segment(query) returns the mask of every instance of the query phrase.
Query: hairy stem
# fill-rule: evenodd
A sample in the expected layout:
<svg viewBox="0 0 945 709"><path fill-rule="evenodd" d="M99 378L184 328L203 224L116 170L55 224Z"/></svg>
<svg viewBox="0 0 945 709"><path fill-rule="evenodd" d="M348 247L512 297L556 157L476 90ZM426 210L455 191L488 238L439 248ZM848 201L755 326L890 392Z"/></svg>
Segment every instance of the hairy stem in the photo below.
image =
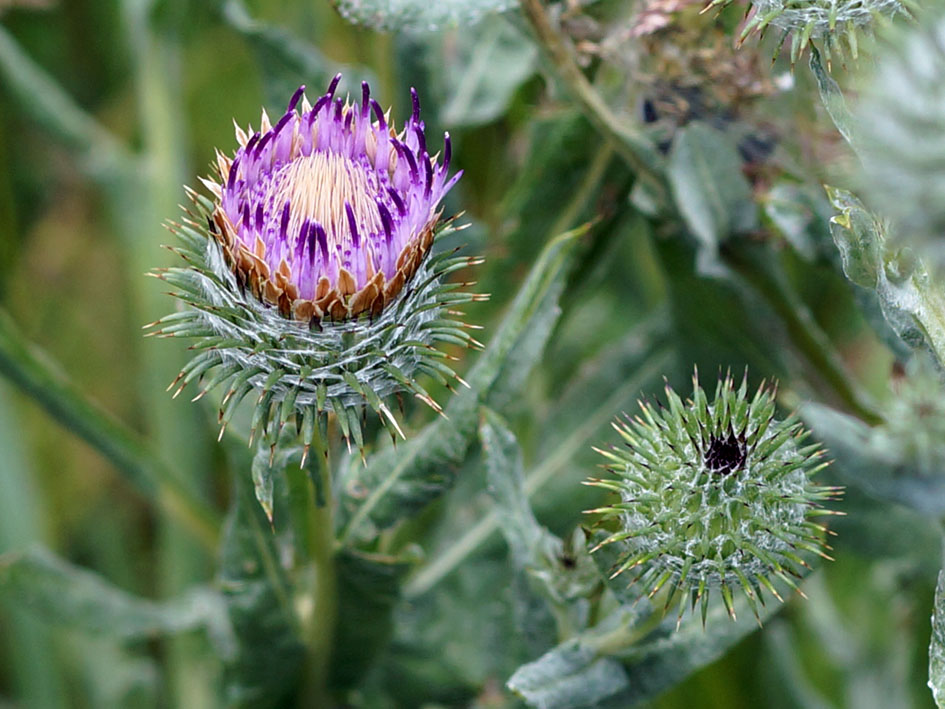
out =
<svg viewBox="0 0 945 709"><path fill-rule="evenodd" d="M330 706L329 678L338 607L335 559L335 541L332 508L331 475L326 444L316 429L312 447L312 458L308 469L289 467L290 496L298 551L304 555L300 562L305 582L299 586L307 591L301 605L303 631L307 646L307 670L303 687L305 706Z"/></svg>
<svg viewBox="0 0 945 709"><path fill-rule="evenodd" d="M541 0L521 0L521 8L529 22L539 43L553 64L557 72L581 106L588 118L603 136L611 142L616 150L638 176L647 182L661 201L667 201L668 193L662 170L663 159L648 139L628 122L619 118L606 103L579 67L567 43L554 27Z"/></svg>

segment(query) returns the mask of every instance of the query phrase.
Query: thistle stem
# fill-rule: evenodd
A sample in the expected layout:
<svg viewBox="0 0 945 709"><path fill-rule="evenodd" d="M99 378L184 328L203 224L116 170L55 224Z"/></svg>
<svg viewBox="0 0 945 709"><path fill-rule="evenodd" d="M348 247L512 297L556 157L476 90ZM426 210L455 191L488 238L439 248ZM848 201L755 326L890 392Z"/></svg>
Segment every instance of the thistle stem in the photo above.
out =
<svg viewBox="0 0 945 709"><path fill-rule="evenodd" d="M638 176L647 182L662 201L667 201L668 191L662 172L662 158L648 139L625 120L621 120L607 104L581 70L566 42L555 28L541 0L520 0L523 13L530 23L537 39L562 79L579 103L587 117L602 135L611 142L616 150Z"/></svg>
<svg viewBox="0 0 945 709"><path fill-rule="evenodd" d="M304 706L330 707L329 679L337 612L337 593L335 559L335 541L332 509L331 478L327 446L316 429L311 451L312 458L308 469L289 468L290 497L297 541L297 549L302 555L300 567L308 582L301 587L307 588L308 596L301 605L303 634L307 644L307 670L303 685Z"/></svg>

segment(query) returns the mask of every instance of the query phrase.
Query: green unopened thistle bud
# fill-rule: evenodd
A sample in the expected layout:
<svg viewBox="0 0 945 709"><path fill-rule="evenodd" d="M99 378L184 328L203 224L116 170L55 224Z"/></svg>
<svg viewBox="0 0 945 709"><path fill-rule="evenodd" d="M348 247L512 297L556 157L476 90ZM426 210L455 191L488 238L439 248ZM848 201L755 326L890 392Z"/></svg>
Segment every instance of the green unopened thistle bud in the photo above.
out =
<svg viewBox="0 0 945 709"><path fill-rule="evenodd" d="M833 53L844 59L847 55L856 60L861 36L872 37L876 24L884 18L891 18L901 12L907 12L904 3L899 0L751 0L752 10L738 41L743 41L753 34L762 34L770 27L780 31L779 49L790 35L792 63L796 62L804 50L814 42L818 42L829 63ZM733 0L713 0L707 8L729 5Z"/></svg>
<svg viewBox="0 0 945 709"><path fill-rule="evenodd" d="M161 270L154 275L171 284L188 308L157 321L153 335L195 338L197 353L172 384L179 392L190 382L201 381L199 397L216 386L225 390L220 410L221 434L241 401L253 392L256 398L250 440L259 432L271 441L284 424L293 419L307 449L328 412L334 412L344 437L363 446L360 419L368 406L394 431L401 432L384 399L400 392L410 392L440 412L438 405L415 378L423 372L446 384L459 379L435 344L478 345L451 308L479 297L457 291L458 284L442 282L444 276L477 260L432 252L433 240L455 228L442 220L439 202L460 176L449 177L450 142L447 134L442 157L429 154L417 94L413 92L413 112L400 133L396 132L364 82L360 104L334 97L340 74L312 106L299 88L274 126L264 111L259 130L235 128L239 146L233 157L217 153L215 178L202 180L210 197L188 191L193 206L182 223L170 225L184 245L176 250L190 267Z"/></svg>
<svg viewBox="0 0 945 709"><path fill-rule="evenodd" d="M716 590L734 620L734 592L741 588L757 619L759 603L764 603L763 590L782 601L774 582L779 581L794 589L808 563L803 557L809 553L826 558L825 527L812 520L817 516L835 514L821 504L839 494L839 489L816 484L810 477L825 466L819 444L803 445L808 433L796 419L775 420L775 392L762 384L750 399L746 379L737 388L730 375L720 379L711 404L694 376L692 399L684 402L667 384L665 406L641 402L641 415L614 423L625 445L601 451L616 479L591 479L586 483L617 493L619 502L591 511L617 527L591 551L614 543L622 551L611 577L627 574L651 598L664 587L668 589L664 611L680 600L679 623L690 600L693 611L699 602L704 624L711 590Z"/></svg>

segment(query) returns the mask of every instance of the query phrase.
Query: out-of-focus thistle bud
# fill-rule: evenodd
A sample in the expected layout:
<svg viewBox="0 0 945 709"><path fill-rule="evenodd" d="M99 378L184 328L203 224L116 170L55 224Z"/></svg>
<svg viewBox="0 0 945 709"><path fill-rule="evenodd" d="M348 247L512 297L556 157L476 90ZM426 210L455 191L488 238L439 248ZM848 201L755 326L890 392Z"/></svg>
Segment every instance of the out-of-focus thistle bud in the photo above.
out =
<svg viewBox="0 0 945 709"><path fill-rule="evenodd" d="M775 390L762 384L750 399L745 378L737 388L730 375L720 379L711 404L695 376L692 399L684 402L667 384L665 406L641 402L641 415L613 424L626 446L601 450L615 479L590 479L587 484L615 492L621 499L612 505L588 511L601 516L612 532L591 551L614 543L622 550L611 577L627 574L650 597L667 587L665 611L678 601L680 605L677 627L686 609L700 603L704 624L711 590L717 589L730 615L735 618L733 590L741 589L758 619L758 603L764 604L763 589L781 601L775 582L779 580L793 589L808 563L803 557L809 553L826 558L825 527L813 521L816 516L837 514L821 504L839 494L839 488L817 485L810 477L826 465L818 444L802 445L808 433L796 419L775 420Z"/></svg>
<svg viewBox="0 0 945 709"><path fill-rule="evenodd" d="M878 22L907 11L904 3L899 0L751 0L752 8L738 41L743 41L753 33L762 34L770 27L780 31L779 48L791 36L791 56L793 64L813 41L819 44L829 62L832 55L836 54L842 59L848 56L856 60L860 34L871 36ZM720 8L730 4L733 0L712 0L706 9L714 7Z"/></svg>
<svg viewBox="0 0 945 709"><path fill-rule="evenodd" d="M226 387L220 410L221 434L240 401L253 391L257 398L251 432L270 435L292 418L308 446L326 412L334 412L345 437L363 445L359 418L367 405L399 433L399 427L384 398L409 391L440 412L440 408L415 378L425 372L447 385L459 378L446 362L451 358L433 346L439 342L478 346L452 308L480 297L456 290L460 284L443 282L442 277L477 260L448 253L430 254L436 237L453 230L452 219L442 223L439 203L461 174L449 178L450 140L446 135L442 161L428 152L417 93L412 93L414 111L399 134L363 83L360 105L334 97L340 74L311 106L300 88L292 97L285 113L273 126L264 110L259 131L235 129L239 147L232 158L216 153L216 179L201 180L212 198L188 190L193 206L182 223L170 226L184 244L175 250L190 266L155 272L188 307L155 323L154 335L196 338L196 354L171 385L179 393L190 381L202 381L199 397L216 386Z"/></svg>

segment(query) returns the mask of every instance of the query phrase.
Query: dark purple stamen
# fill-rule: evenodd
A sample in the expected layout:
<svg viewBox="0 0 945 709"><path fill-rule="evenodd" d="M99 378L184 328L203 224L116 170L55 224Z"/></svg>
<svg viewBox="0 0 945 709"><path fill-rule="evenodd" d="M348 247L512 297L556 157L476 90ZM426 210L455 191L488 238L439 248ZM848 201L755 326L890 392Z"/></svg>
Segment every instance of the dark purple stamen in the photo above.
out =
<svg viewBox="0 0 945 709"><path fill-rule="evenodd" d="M406 207L403 201L397 192L392 188L388 186L388 191L401 217L406 216Z"/></svg>
<svg viewBox="0 0 945 709"><path fill-rule="evenodd" d="M391 243L392 239L393 224L391 214L385 205L381 202L377 202L378 210L385 232L386 240L388 245Z"/></svg>
<svg viewBox="0 0 945 709"><path fill-rule="evenodd" d="M451 145L451 139L448 131L444 136L444 150L443 165L442 169L443 173L447 173L451 160L451 154L452 150Z"/></svg>
<svg viewBox="0 0 945 709"><path fill-rule="evenodd" d="M381 130L386 130L387 128L386 120L384 116L383 110L379 103L372 98L371 101L371 105L377 120L379 126Z"/></svg>
<svg viewBox="0 0 945 709"><path fill-rule="evenodd" d="M342 100L338 97L335 101L335 113L334 117L336 121L340 121L342 116L343 104Z"/></svg>
<svg viewBox="0 0 945 709"><path fill-rule="evenodd" d="M274 132L270 131L264 135L256 146L254 153L254 157L257 158L261 155L265 147L272 138Z"/></svg>
<svg viewBox="0 0 945 709"><path fill-rule="evenodd" d="M327 104L331 101L331 96L327 95L323 95L316 101L309 116L310 121L314 120L320 110Z"/></svg>
<svg viewBox="0 0 945 709"><path fill-rule="evenodd" d="M273 133L278 134L285 126L291 119L292 117L296 115L295 113L290 111L283 115L283 116L278 122L273 130Z"/></svg>
<svg viewBox="0 0 945 709"><path fill-rule="evenodd" d="M344 125L345 131L350 132L353 122L354 116L353 112L349 112L345 117L345 121Z"/></svg>
<svg viewBox="0 0 945 709"><path fill-rule="evenodd" d="M324 229L317 221L314 226L315 235L322 254L322 261L327 264L328 258L328 254L327 235Z"/></svg>
<svg viewBox="0 0 945 709"><path fill-rule="evenodd" d="M345 201L345 209L349 225L353 243L355 248L360 248L360 236L357 228L357 224L353 210L349 203Z"/></svg>
<svg viewBox="0 0 945 709"><path fill-rule="evenodd" d="M305 85L301 85L296 91L293 95L288 104L287 112L293 112L295 109L305 90Z"/></svg>
<svg viewBox="0 0 945 709"><path fill-rule="evenodd" d="M366 81L362 81L362 96L361 113L362 117L366 117L368 113L369 109L370 99L370 87Z"/></svg>
<svg viewBox="0 0 945 709"><path fill-rule="evenodd" d="M314 224L307 219L303 225L303 230L305 234L304 240L307 246L310 260L314 264L317 254L316 250L317 244L317 230Z"/></svg>
<svg viewBox="0 0 945 709"><path fill-rule="evenodd" d="M290 202L287 200L282 211L280 226L280 235L284 241L287 237L287 231L290 214Z"/></svg>
<svg viewBox="0 0 945 709"><path fill-rule="evenodd" d="M227 184L227 190L232 190L235 184L240 158L238 155L232 162L228 177Z"/></svg>
<svg viewBox="0 0 945 709"><path fill-rule="evenodd" d="M336 89L342 77L342 73L338 73L332 80L329 85L326 95L330 101L334 94Z"/></svg>
<svg viewBox="0 0 945 709"><path fill-rule="evenodd" d="M262 203L258 203L256 209L255 215L256 231L262 231L263 225L264 216L265 216L263 207Z"/></svg>
<svg viewBox="0 0 945 709"><path fill-rule="evenodd" d="M242 223L244 227L248 229L250 226L250 210L248 202L244 202L242 206Z"/></svg>
<svg viewBox="0 0 945 709"><path fill-rule="evenodd" d="M399 141L393 141L395 146L408 162L410 171L414 179L418 179L419 175L418 167L414 156L408 146Z"/></svg>
<svg viewBox="0 0 945 709"><path fill-rule="evenodd" d="M429 197L431 193L433 174L433 170L431 161L428 157L424 157L423 161L425 168L425 197Z"/></svg>
<svg viewBox="0 0 945 709"><path fill-rule="evenodd" d="M415 125L414 130L418 140L419 148L419 155L426 155L427 153L426 143L425 136L424 132L419 125Z"/></svg>
<svg viewBox="0 0 945 709"><path fill-rule="evenodd" d="M249 140L246 144L244 149L244 153L249 153L253 148L256 144L260 138L260 134L257 130Z"/></svg>

